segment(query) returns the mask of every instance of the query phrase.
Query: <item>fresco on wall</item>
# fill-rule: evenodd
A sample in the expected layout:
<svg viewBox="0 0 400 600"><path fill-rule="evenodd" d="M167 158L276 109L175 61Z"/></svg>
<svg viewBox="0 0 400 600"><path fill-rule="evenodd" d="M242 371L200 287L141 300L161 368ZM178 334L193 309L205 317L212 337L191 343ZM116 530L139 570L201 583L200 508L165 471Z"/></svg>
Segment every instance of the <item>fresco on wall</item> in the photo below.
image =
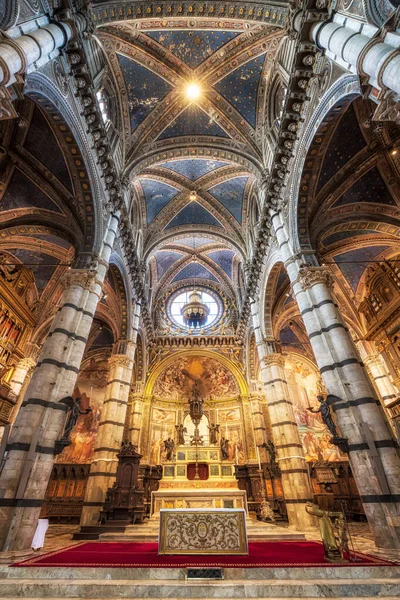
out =
<svg viewBox="0 0 400 600"><path fill-rule="evenodd" d="M231 460L238 464L244 464L246 460L243 439L243 431L240 407L236 408L223 410L218 410L218 419L220 426L220 435L229 440L228 451L229 460Z"/></svg>
<svg viewBox="0 0 400 600"><path fill-rule="evenodd" d="M332 437L328 429L323 422L320 415L310 412L308 408L317 409L319 405L316 397L318 393L318 387L320 383L317 372L300 360L292 360L288 359L285 364L288 371L288 382L291 396L293 403L296 421L299 428L299 432L305 455L307 461L332 461L345 460L346 458L337 447L329 443L330 438Z"/></svg>
<svg viewBox="0 0 400 600"><path fill-rule="evenodd" d="M66 447L61 454L57 456L56 463L68 463L81 464L90 463L93 457L94 445L100 421L101 411L105 396L108 376L108 361L91 359L85 368L80 373L73 394L74 399L80 397L82 398L80 409L83 413L89 406L92 410L89 414L80 415L74 428L71 433L71 445Z"/></svg>
<svg viewBox="0 0 400 600"><path fill-rule="evenodd" d="M189 357L178 359L167 367L163 371L158 378L154 386L153 393L157 396L166 399L173 399L188 398L191 394L195 382L199 382L198 383L202 397L225 398L235 397L240 393L237 382L230 371L215 359L206 357Z"/></svg>
<svg viewBox="0 0 400 600"><path fill-rule="evenodd" d="M175 440L176 434L175 430L176 418L176 410L167 410L153 407L152 411L151 424L151 438L150 447L151 447L150 460L151 464L163 464L166 454L164 448L164 440L170 437Z"/></svg>
<svg viewBox="0 0 400 600"><path fill-rule="evenodd" d="M295 406L295 417L299 427L300 437L302 442L305 455L307 461L332 461L343 460L343 456L337 447L329 443L330 438L332 437L329 431L323 422L319 414L314 414L309 412L302 407Z"/></svg>

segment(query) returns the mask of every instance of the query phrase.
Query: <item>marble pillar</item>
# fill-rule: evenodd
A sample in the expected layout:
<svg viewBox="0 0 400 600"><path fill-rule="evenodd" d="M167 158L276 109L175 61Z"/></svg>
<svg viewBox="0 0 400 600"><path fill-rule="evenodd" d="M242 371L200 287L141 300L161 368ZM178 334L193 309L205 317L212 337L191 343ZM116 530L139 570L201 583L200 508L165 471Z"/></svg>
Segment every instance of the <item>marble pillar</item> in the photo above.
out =
<svg viewBox="0 0 400 600"><path fill-rule="evenodd" d="M260 447L267 441L265 424L263 411L262 410L262 403L265 398L258 395L250 395L250 404L253 421L253 426L256 446Z"/></svg>
<svg viewBox="0 0 400 600"><path fill-rule="evenodd" d="M373 86L391 90L396 94L400 94L400 57L398 53L398 49L400 42L400 33L390 30L377 38L378 27L348 17L340 14L335 14L333 20L316 23L311 30L311 38L319 48L329 51L329 55L342 67L346 67L364 77L369 75L369 81Z"/></svg>
<svg viewBox="0 0 400 600"><path fill-rule="evenodd" d="M381 407L363 364L332 294L333 277L327 268L306 264L315 258L294 254L290 239L280 213L272 212L271 219L275 233L292 286L293 294L298 304L310 342L328 394L333 394L336 398L332 405L341 436L348 440L349 458L353 473L375 541L381 547L400 548L400 460L397 446L382 412Z"/></svg>
<svg viewBox="0 0 400 600"><path fill-rule="evenodd" d="M384 406L394 401L399 395L398 391L391 379L384 360L380 354L376 353L370 354L364 353L360 349L360 354L367 369L374 383Z"/></svg>
<svg viewBox="0 0 400 600"><path fill-rule="evenodd" d="M65 277L65 290L48 336L44 344L16 420L7 446L8 454L0 479L0 548L5 551L22 551L30 548L52 469L54 460L55 444L62 434L69 402L67 398L71 397L79 371L80 365L105 278L119 220L119 215L111 215L104 240L98 257L87 270L70 270Z"/></svg>
<svg viewBox="0 0 400 600"><path fill-rule="evenodd" d="M112 486L115 479L118 462L117 454L120 450L123 437L132 375L135 346L134 342L126 342L126 354L114 354L109 360L109 373L106 393L95 443L94 456L92 461L86 490L81 519L81 526L97 525L100 509L104 502L107 489Z"/></svg>
<svg viewBox="0 0 400 600"><path fill-rule="evenodd" d="M255 435L254 426L253 416L249 399L248 397L242 397L242 410L243 420L245 435L244 446L246 451L246 455L248 462L256 463L258 460L257 455Z"/></svg>
<svg viewBox="0 0 400 600"><path fill-rule="evenodd" d="M137 447L137 450L140 454L141 451L140 444L140 435L143 413L144 408L144 404L143 397L141 393L137 394L133 393L130 396L131 407L129 429L129 437L132 444Z"/></svg>
<svg viewBox="0 0 400 600"><path fill-rule="evenodd" d="M144 458L140 459L142 464L156 464L155 462L151 463L151 419L150 421L151 413L151 404L152 396L145 396L143 403L143 412L141 424L140 437L140 452Z"/></svg>
<svg viewBox="0 0 400 600"><path fill-rule="evenodd" d="M24 394L23 393L23 388L26 387L26 383L36 365L36 361L28 357L20 360L17 364L13 374L10 382L11 390L15 393L18 398L17 403L13 410L11 418L11 423L14 423L22 403Z"/></svg>
<svg viewBox="0 0 400 600"><path fill-rule="evenodd" d="M276 351L273 343L258 341L257 346L260 358L261 370L261 376L264 383L270 417L273 440L277 453L277 459L282 475L282 484L290 526L297 530L305 530L316 527L314 518L305 511L306 503L313 499L307 463L305 459L302 445L286 378L283 355Z"/></svg>

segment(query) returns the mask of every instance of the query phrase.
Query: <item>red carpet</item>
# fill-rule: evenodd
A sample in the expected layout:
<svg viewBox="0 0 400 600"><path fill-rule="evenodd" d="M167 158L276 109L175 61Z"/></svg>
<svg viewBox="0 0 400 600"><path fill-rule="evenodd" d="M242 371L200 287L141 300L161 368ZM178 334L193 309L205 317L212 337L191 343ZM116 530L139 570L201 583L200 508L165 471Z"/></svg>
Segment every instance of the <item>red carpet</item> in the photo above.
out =
<svg viewBox="0 0 400 600"><path fill-rule="evenodd" d="M34 557L12 566L97 567L177 567L204 566L227 567L275 567L279 566L294 567L331 566L348 566L349 562L332 564L324 561L323 547L321 543L310 541L274 541L272 542L249 542L249 556L189 556L185 555L171 556L158 556L157 552L158 546L157 542L147 543L115 542L85 542L63 549ZM394 564L383 559L356 553L357 561L352 564L381 566Z"/></svg>

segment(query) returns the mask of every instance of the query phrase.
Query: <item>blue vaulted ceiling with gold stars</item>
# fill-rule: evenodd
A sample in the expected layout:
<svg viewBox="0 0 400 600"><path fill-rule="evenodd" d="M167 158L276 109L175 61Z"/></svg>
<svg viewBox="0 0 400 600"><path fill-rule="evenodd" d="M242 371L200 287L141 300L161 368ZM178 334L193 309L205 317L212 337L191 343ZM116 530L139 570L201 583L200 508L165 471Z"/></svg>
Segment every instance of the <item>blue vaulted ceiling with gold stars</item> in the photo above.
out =
<svg viewBox="0 0 400 600"><path fill-rule="evenodd" d="M162 19L152 18L104 25L97 30L118 90L124 133L124 160L133 195L138 205L145 245L145 259L153 269L152 289L200 280L212 284L219 283L227 294L236 294L239 263L247 260L245 243L250 200L255 191L255 183L263 164L261 129L265 119L265 89L282 33L282 28L271 24L221 19ZM188 96L188 88L193 85L198 88L196 97Z"/></svg>

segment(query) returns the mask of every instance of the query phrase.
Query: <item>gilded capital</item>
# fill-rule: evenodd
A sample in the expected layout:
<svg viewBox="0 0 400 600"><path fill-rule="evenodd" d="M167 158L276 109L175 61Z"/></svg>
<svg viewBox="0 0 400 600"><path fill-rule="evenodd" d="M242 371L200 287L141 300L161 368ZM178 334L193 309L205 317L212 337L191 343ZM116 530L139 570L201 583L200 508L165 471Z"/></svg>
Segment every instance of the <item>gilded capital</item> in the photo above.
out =
<svg viewBox="0 0 400 600"><path fill-rule="evenodd" d="M335 278L327 267L313 267L301 267L296 281L293 283L300 283L303 290L309 289L318 284L322 284L326 286L331 289L335 280Z"/></svg>

